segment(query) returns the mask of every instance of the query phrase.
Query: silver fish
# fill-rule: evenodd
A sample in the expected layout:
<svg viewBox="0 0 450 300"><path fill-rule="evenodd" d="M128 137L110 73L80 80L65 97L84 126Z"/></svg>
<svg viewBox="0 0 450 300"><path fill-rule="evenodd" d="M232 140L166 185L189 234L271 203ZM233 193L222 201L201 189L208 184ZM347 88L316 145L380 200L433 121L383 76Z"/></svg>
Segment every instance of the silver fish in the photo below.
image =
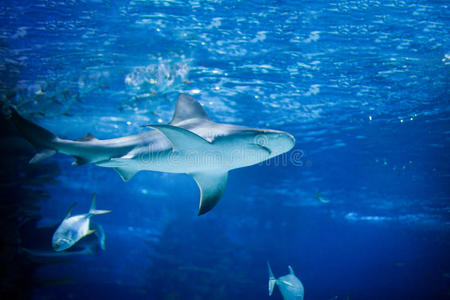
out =
<svg viewBox="0 0 450 300"><path fill-rule="evenodd" d="M267 262L269 275L269 296L271 296L273 292L275 285L277 285L282 295L284 300L304 300L304 288L301 282L295 275L293 270L291 266L288 266L289 270L289 274L282 276L277 279L273 274L269 262Z"/></svg>
<svg viewBox="0 0 450 300"><path fill-rule="evenodd" d="M85 214L71 216L72 210L76 203L72 204L67 213L64 219L60 225L55 232L52 239L52 246L55 251L63 251L71 247L81 239L86 236L97 231L95 230L90 230L90 220L92 216L102 214L110 213L110 210L96 210L96 195L94 192L92 199L91 206L89 212ZM104 233L102 237L99 238L102 240L104 240ZM100 241L103 245L104 248L104 241L103 242Z"/></svg>

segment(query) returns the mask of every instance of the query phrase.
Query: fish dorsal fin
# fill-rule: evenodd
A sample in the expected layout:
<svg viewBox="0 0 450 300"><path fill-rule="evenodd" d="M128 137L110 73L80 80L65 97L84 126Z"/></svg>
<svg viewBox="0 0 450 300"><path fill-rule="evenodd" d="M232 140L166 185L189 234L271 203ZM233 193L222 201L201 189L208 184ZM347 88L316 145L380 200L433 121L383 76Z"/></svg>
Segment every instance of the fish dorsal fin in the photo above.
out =
<svg viewBox="0 0 450 300"><path fill-rule="evenodd" d="M209 211L217 204L224 192L227 182L228 172L218 171L210 171L206 172L200 172L191 174L195 180L200 190L200 201L198 215L201 215Z"/></svg>
<svg viewBox="0 0 450 300"><path fill-rule="evenodd" d="M86 141L97 140L96 136L95 138L91 133L89 133L84 137L76 140L79 141Z"/></svg>
<svg viewBox="0 0 450 300"><path fill-rule="evenodd" d="M90 212L93 211L97 210L96 209L96 193L94 192L92 196L91 204L90 208Z"/></svg>
<svg viewBox="0 0 450 300"><path fill-rule="evenodd" d="M68 219L67 218L71 217L72 211L75 206L76 206L77 202L75 202L69 207L68 211L67 211L64 219Z"/></svg>
<svg viewBox="0 0 450 300"><path fill-rule="evenodd" d="M295 275L292 267L289 265L288 268L291 275Z"/></svg>
<svg viewBox="0 0 450 300"><path fill-rule="evenodd" d="M210 120L207 114L204 110L200 103L190 96L186 94L180 94L178 97L174 114L172 119L169 124L174 125L188 119L199 119Z"/></svg>
<svg viewBox="0 0 450 300"><path fill-rule="evenodd" d="M172 145L174 150L178 151L178 150L187 148L192 150L201 148L211 146L211 143L206 140L198 135L188 130L178 127L171 125L146 125L146 127L154 128L160 132L170 141Z"/></svg>
<svg viewBox="0 0 450 300"><path fill-rule="evenodd" d="M96 207L96 193L94 192L92 197L90 209L87 215L89 217L96 215L105 214L112 212L109 210L97 210Z"/></svg>

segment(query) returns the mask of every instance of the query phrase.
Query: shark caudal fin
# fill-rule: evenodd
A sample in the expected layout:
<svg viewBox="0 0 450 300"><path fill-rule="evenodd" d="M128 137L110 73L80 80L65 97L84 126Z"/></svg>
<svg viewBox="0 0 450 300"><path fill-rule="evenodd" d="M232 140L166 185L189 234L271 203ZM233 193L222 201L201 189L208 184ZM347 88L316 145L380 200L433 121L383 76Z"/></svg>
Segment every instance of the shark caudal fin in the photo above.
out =
<svg viewBox="0 0 450 300"><path fill-rule="evenodd" d="M112 211L110 210L97 210L96 207L96 193L93 193L91 204L91 206L88 214L92 216L93 215L97 215L110 213Z"/></svg>
<svg viewBox="0 0 450 300"><path fill-rule="evenodd" d="M55 139L57 138L54 134L47 130L27 120L20 115L14 108L10 107L11 119L17 129L31 144L37 148L39 152L28 162L31 163L37 163L46 159L58 152L55 148Z"/></svg>
<svg viewBox="0 0 450 300"><path fill-rule="evenodd" d="M21 135L29 141L39 152L28 162L32 164L40 162L50 157L60 151L61 141L56 135L34 123L23 118L14 108L10 107L10 118ZM92 158L87 157L75 149L73 149L72 153L64 152L62 153L73 156L76 160L71 164L76 165L83 165L92 162ZM92 134L88 133L85 137L75 140L75 142L91 142L97 140Z"/></svg>
<svg viewBox="0 0 450 300"><path fill-rule="evenodd" d="M267 262L269 277L269 282L268 286L269 290L269 296L271 296L273 292L274 287L276 283L276 279L273 274L270 266L269 262Z"/></svg>

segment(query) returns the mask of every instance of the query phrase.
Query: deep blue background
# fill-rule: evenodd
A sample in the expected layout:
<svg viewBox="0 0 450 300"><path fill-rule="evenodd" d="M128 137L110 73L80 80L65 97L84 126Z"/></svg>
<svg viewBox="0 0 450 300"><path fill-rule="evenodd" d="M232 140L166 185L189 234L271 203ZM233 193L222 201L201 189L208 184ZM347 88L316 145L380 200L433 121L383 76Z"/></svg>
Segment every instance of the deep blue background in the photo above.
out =
<svg viewBox="0 0 450 300"><path fill-rule="evenodd" d="M266 260L270 260L276 276L285 275L290 264L305 286L305 299L446 299L450 292L449 182L450 170L450 7L446 1L172 1L1 1L0 6L0 60L2 104L15 105L20 113L60 136L75 139L90 132L99 138L110 138L141 132L144 124L170 121L178 92L186 92L200 101L214 121L289 131L297 140L296 147L281 160L230 172L226 193L216 208L205 216L196 217L199 194L196 184L188 175L142 172L125 184L113 170L92 166L72 167L72 158L58 155L50 159L61 169L55 180L40 187L49 197L40 203L41 226L57 223L72 202L78 201L75 213L87 212L92 192L97 192L98 209L111 209L113 214L95 217L105 227L108 249L93 256L73 257L74 264L41 264L32 276L38 283L33 291L34 299L107 299L128 297L134 299L268 299ZM46 165L30 167L45 172ZM326 204L316 198L317 193L324 197ZM271 298L281 299L277 291Z"/></svg>

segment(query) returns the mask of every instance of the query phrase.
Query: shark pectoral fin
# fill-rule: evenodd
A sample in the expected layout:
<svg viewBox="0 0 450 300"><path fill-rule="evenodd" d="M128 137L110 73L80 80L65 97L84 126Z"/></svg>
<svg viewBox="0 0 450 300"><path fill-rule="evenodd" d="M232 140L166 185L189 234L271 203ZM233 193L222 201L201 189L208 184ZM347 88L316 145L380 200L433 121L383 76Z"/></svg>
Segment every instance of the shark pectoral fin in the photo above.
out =
<svg viewBox="0 0 450 300"><path fill-rule="evenodd" d="M174 150L185 149L197 149L203 147L207 147L211 145L208 141L194 133L188 130L178 127L170 125L146 125L146 127L154 128L160 132L170 141L172 145Z"/></svg>
<svg viewBox="0 0 450 300"><path fill-rule="evenodd" d="M126 182L130 180L131 178L135 176L138 171L134 169L121 167L115 167L114 169L120 176L124 182Z"/></svg>
<svg viewBox="0 0 450 300"><path fill-rule="evenodd" d="M46 149L34 155L33 158L28 162L31 164L38 163L52 156L58 152L52 149Z"/></svg>
<svg viewBox="0 0 450 300"><path fill-rule="evenodd" d="M213 171L203 172L195 173L191 174L199 187L200 191L200 201L198 215L201 215L209 211L217 204L224 192L227 182L228 172Z"/></svg>

